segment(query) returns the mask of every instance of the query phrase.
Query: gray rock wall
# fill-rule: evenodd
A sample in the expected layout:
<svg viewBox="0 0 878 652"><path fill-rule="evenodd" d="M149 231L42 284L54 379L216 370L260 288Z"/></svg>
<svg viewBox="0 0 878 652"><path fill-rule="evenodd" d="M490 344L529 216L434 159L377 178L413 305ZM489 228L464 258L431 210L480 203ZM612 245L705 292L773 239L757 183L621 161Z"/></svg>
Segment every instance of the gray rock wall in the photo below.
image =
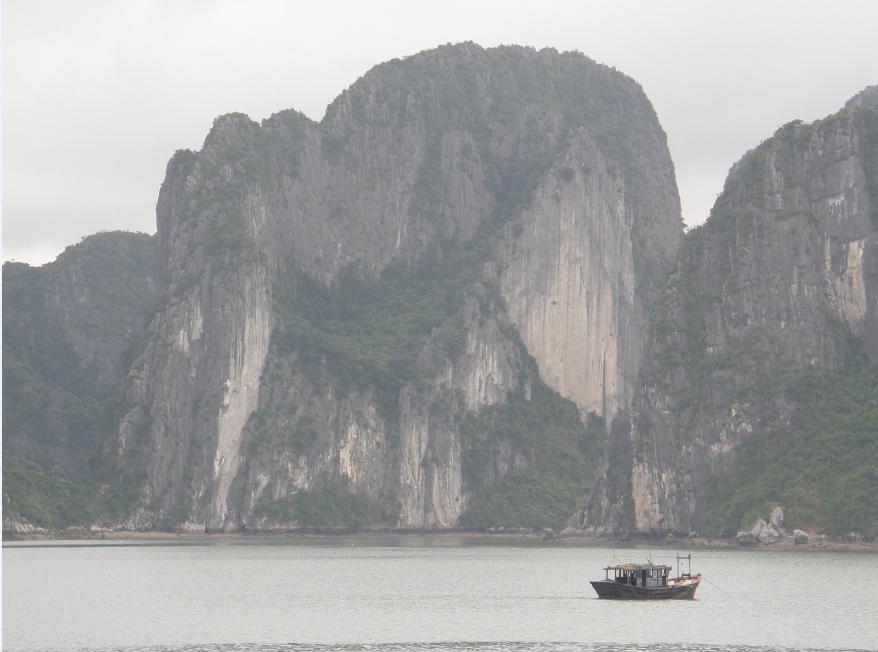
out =
<svg viewBox="0 0 878 652"><path fill-rule="evenodd" d="M129 374L125 418L105 454L121 475L144 486L137 527L174 523L193 529L295 526L263 506L281 503L300 492L340 491L357 495L382 509L388 524L409 527L454 527L469 501L463 480L459 423L464 416L526 389L516 327L547 384L577 404L580 412L612 415L631 401L646 336L646 310L674 255L680 235L679 201L663 132L640 88L633 81L578 54L510 47L487 50L463 43L377 66L334 101L320 125L293 111L276 114L259 125L238 114L218 118L200 153L180 152L171 161L158 203L159 258L165 305L151 325L149 343ZM390 392L357 375L357 388L345 388L331 355L309 372L303 361L313 350L281 346L281 335L296 327L279 313L278 297L291 275L300 274L331 290L350 269L367 281L377 279L389 265L415 265L456 248L481 248L481 271L458 290L472 296L431 330L413 364L418 376ZM449 351L443 340L462 338L462 350Z"/></svg>
<svg viewBox="0 0 878 652"><path fill-rule="evenodd" d="M612 445L605 463L605 477L570 523L571 529L593 531L688 532L699 527L713 477L734 467L742 442L770 428L788 424L796 406L780 396L766 402L777 379L809 371L833 372L839 368L845 355L845 330L862 340L873 361L878 357L878 276L874 171L876 126L874 112L857 104L813 125L791 123L735 164L706 224L688 233L669 286L658 305L646 364L632 414L622 415L614 428L619 441Z"/></svg>
<svg viewBox="0 0 878 652"><path fill-rule="evenodd" d="M131 360L136 355L157 299L157 277L155 265L155 239L143 234L111 232L94 235L66 249L54 262L37 268L16 262L3 265L3 447L6 452L34 461L66 478L80 478L87 474L100 436L109 436L114 424L104 422L102 414L124 381Z"/></svg>

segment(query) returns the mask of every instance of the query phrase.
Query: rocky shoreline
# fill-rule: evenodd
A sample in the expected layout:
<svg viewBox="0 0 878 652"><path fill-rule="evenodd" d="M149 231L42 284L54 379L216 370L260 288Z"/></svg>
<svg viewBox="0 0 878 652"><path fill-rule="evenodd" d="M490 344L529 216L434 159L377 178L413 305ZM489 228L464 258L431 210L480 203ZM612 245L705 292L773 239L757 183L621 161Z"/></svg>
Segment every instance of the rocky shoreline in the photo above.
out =
<svg viewBox="0 0 878 652"><path fill-rule="evenodd" d="M564 545L590 547L605 546L632 548L726 548L860 550L878 550L878 532L865 535L853 532L840 536L832 536L796 529L788 532L784 527L784 508L778 505L769 513L767 521L759 517L747 529L739 531L735 536L707 536L693 531L687 535L635 533L610 535L567 528L563 530L496 527L485 529L447 528L363 528L335 527L245 530L217 532L184 530L126 529L118 526L113 528L94 525L87 528L73 526L59 530L41 528L27 522L7 517L4 521L3 543L12 541L151 540L180 540L184 541L274 538L306 539L331 539L350 538L368 540L387 538L428 539L435 542L469 540L505 542L526 541L547 545Z"/></svg>
<svg viewBox="0 0 878 652"><path fill-rule="evenodd" d="M595 547L610 546L627 548L674 549L698 548L705 549L810 550L878 551L878 540L867 540L862 537L815 535L806 542L797 542L792 534L776 540L742 544L737 537L673 536L657 537L631 534L617 537L602 537L548 530L508 529L499 528L492 531L459 529L440 530L434 529L382 529L310 528L294 530L267 530L211 533L202 533L150 530L146 531L72 528L62 530L35 529L27 532L3 530L3 543L36 541L175 541L203 541L272 538L307 539L357 539L365 541L389 538L426 539L432 542L478 541L489 543L529 542L540 545Z"/></svg>

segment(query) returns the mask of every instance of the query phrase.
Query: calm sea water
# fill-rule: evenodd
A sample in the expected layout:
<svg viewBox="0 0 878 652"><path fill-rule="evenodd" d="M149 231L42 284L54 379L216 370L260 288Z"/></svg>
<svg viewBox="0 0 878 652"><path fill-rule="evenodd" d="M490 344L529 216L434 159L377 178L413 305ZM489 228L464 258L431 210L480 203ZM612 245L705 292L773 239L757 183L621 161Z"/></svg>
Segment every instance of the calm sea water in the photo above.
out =
<svg viewBox="0 0 878 652"><path fill-rule="evenodd" d="M555 547L531 544L404 538L380 540L239 538L183 542L8 544L3 547L3 650L122 650L150 652L211 651L325 652L331 650L386 652L456 650L528 652L594 651L707 652L737 649L878 649L878 554L852 552L697 550L692 567L705 575L697 600L641 603L597 600L587 581L603 575L601 568L613 559L644 562L649 550ZM673 563L673 551L655 550L653 560Z"/></svg>

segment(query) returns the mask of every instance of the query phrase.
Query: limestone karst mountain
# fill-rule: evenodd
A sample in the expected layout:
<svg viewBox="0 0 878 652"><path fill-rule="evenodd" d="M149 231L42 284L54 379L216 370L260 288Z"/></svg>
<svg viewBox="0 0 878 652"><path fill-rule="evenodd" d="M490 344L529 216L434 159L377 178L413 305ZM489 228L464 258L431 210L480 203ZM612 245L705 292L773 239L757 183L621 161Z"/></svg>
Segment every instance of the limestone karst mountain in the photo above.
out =
<svg viewBox="0 0 878 652"><path fill-rule="evenodd" d="M131 525L153 525L169 515L193 528L223 529L297 523L309 499L333 509L350 493L366 518L404 527L454 526L469 507L491 498L509 472L537 485L541 510L551 512L587 481L587 460L597 452L576 442L575 410L557 410L561 441L537 443L483 430L465 439L467 417L492 406L549 401L554 395L529 368L529 353L549 387L575 402L582 415L612 411L631 396L643 344L645 303L675 253L681 218L665 137L641 89L629 79L580 55L515 48L484 49L464 43L376 67L333 102L319 125L294 112L280 113L258 125L240 114L219 118L199 153L182 152L171 161L158 205L159 264L166 297L146 349L133 367L119 436L109 454L127 474L145 468L149 503ZM578 464L554 486L544 481L563 454L541 463L542 448L574 448Z"/></svg>
<svg viewBox="0 0 878 652"><path fill-rule="evenodd" d="M780 502L787 506L788 521L838 533L874 530L878 523L878 505L873 498L878 482L878 377L874 366L878 356L878 116L875 86L854 97L841 112L812 124L789 123L735 164L706 224L687 233L677 264L657 304L650 344L630 418L617 419L605 462L606 468L585 506L571 520L570 527L595 532L629 531L686 533L698 529L730 534Z"/></svg>
<svg viewBox="0 0 878 652"><path fill-rule="evenodd" d="M869 89L837 115L814 125L791 124L736 164L707 224L683 236L674 172L665 137L649 101L635 81L578 53L461 43L376 66L331 103L321 123L289 110L257 123L240 113L219 117L198 152L180 151L170 161L157 205L157 237L107 233L87 239L44 268L4 265L4 527L101 523L114 527L213 530L378 526L404 528L524 526L655 533L710 526L720 530L768 497L744 495L728 472L737 468L767 487L752 442L779 440L779 428L796 429L810 386L843 388L853 414L860 419L876 402L858 345L877 355L874 195L878 130ZM835 443L857 453L868 449L869 428ZM859 466L845 481L857 492L874 480ZM796 455L810 459L816 435ZM789 523L809 517L792 505Z"/></svg>
<svg viewBox="0 0 878 652"><path fill-rule="evenodd" d="M171 159L158 201L158 307L115 407L119 426L103 445L104 470L113 482L142 491L127 526L227 529L357 521L411 527L530 523L556 525L566 518L589 483L591 463L600 458L599 423L631 400L642 355L648 308L673 259L681 234L678 196L664 134L646 97L634 81L577 53L460 44L376 66L333 102L320 124L288 110L258 124L239 114L218 117L200 152L179 152Z"/></svg>
<svg viewBox="0 0 878 652"><path fill-rule="evenodd" d="M80 478L89 475L90 461L97 449L103 403L119 391L131 363L133 348L143 339L156 297L155 238L142 234L114 232L94 235L67 249L52 263L36 268L20 263L6 263L3 267L3 448L43 466L57 469L63 477Z"/></svg>

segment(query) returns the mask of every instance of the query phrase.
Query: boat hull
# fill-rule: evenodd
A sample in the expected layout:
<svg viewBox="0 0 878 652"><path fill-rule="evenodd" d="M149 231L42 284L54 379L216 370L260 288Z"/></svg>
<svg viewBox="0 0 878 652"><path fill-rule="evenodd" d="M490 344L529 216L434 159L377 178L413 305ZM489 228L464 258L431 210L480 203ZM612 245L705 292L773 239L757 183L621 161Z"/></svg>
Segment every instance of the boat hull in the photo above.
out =
<svg viewBox="0 0 878 652"><path fill-rule="evenodd" d="M592 581L591 584L601 599L636 600L694 599L699 582L695 581L688 584L660 587L639 587L614 581Z"/></svg>

